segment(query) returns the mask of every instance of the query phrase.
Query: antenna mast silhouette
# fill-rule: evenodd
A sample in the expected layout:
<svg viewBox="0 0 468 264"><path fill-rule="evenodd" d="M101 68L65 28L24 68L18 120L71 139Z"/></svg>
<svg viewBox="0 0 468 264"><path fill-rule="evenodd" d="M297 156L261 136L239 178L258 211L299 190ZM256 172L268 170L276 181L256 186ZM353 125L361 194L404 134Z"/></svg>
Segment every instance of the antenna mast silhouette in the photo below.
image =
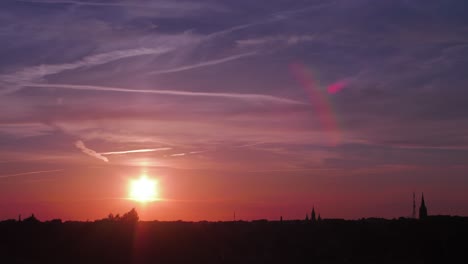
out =
<svg viewBox="0 0 468 264"><path fill-rule="evenodd" d="M416 217L416 205L415 198L415 194L413 191L413 205L412 218L415 219Z"/></svg>

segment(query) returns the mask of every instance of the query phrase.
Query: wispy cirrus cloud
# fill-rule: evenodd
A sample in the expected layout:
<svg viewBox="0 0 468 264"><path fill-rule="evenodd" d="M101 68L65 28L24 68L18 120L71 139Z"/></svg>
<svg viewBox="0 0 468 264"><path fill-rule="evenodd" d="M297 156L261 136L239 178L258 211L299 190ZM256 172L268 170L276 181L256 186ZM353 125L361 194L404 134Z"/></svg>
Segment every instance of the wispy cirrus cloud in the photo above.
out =
<svg viewBox="0 0 468 264"><path fill-rule="evenodd" d="M240 59L246 57L254 55L258 53L254 51L255 52L249 52L235 55L213 60L205 61L199 63L188 65L186 65L170 69L169 69L154 71L147 74L158 74L171 73L189 70L204 67L215 65L223 63Z"/></svg>
<svg viewBox="0 0 468 264"><path fill-rule="evenodd" d="M177 157L184 156L187 154L185 153L177 153L169 155L169 156L173 157Z"/></svg>
<svg viewBox="0 0 468 264"><path fill-rule="evenodd" d="M105 162L109 162L108 158L103 156L95 151L91 149L86 147L83 141L79 140L75 142L75 146L79 149L84 153L90 156L101 160Z"/></svg>
<svg viewBox="0 0 468 264"><path fill-rule="evenodd" d="M111 2L97 1L94 2L90 1L61 0L15 0L19 2L41 4L49 4L53 5L55 4L85 6L113 7L123 7L151 9L164 9L168 10L183 9L187 11L198 11L204 8L219 11L227 11L226 9L219 5L188 2L162 1L136 1L132 0L128 1Z"/></svg>
<svg viewBox="0 0 468 264"><path fill-rule="evenodd" d="M56 74L69 70L73 70L81 68L100 65L112 62L118 60L137 56L148 55L158 55L173 50L170 48L138 48L134 49L120 50L87 56L80 60L75 62L62 64L42 65L26 68L20 71L5 75L0 75L0 82L10 88L3 89L3 93L13 92L21 88L24 84L36 81L40 81L45 76Z"/></svg>
<svg viewBox="0 0 468 264"><path fill-rule="evenodd" d="M86 146L83 141L79 140L75 142L75 146L79 149L84 153L92 157L102 160L109 163L109 159L104 156L111 155L120 155L138 153L144 153L162 151L170 150L173 148L165 147L159 148L143 149L127 150L123 151L119 151L103 152L99 153L87 147Z"/></svg>
<svg viewBox="0 0 468 264"><path fill-rule="evenodd" d="M301 35L286 35L266 36L262 37L252 38L237 40L236 43L239 47L254 47L269 44L279 45L277 44L282 43L289 45L299 44L305 42L310 42L316 40L318 40L318 36L309 34L305 34Z"/></svg>
<svg viewBox="0 0 468 264"><path fill-rule="evenodd" d="M98 153L101 155L117 155L133 153L143 153L150 152L163 151L170 150L173 148L165 147L164 148L160 148L144 149L129 150L123 151L118 151L108 152Z"/></svg>
<svg viewBox="0 0 468 264"><path fill-rule="evenodd" d="M27 87L34 87L53 88L77 90L87 90L94 91L113 92L132 93L155 94L164 95L181 96L204 97L222 98L243 100L250 101L262 101L275 103L292 104L303 104L302 102L287 98L279 97L270 95L262 94L234 93L227 93L229 92L222 93L200 92L185 91L171 90L159 90L137 89L133 89L113 87L89 85L56 84L40 84L30 83L24 85Z"/></svg>
<svg viewBox="0 0 468 264"><path fill-rule="evenodd" d="M53 170L49 170L35 171L19 173L12 174L0 175L0 178L7 178L21 176L31 175L38 174L49 173L54 172L58 172L65 171L62 169L57 169Z"/></svg>
<svg viewBox="0 0 468 264"><path fill-rule="evenodd" d="M19 137L30 137L46 135L51 133L55 130L53 127L40 123L34 122L29 123L0 123L0 134L5 134L14 136Z"/></svg>
<svg viewBox="0 0 468 264"><path fill-rule="evenodd" d="M43 4L68 4L72 5L89 6L108 6L110 7L114 6L129 7L133 7L150 8L153 6L147 2L145 3L138 3L138 1L122 2L90 2L84 1L62 0L48 0L43 1L39 0L15 0L18 2L30 3Z"/></svg>

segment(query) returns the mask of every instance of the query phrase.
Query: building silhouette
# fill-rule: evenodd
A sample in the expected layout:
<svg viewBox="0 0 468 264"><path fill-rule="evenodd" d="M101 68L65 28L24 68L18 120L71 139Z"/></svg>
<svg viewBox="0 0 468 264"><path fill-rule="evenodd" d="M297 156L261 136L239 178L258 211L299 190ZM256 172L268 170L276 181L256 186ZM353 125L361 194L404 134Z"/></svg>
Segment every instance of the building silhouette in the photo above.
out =
<svg viewBox="0 0 468 264"><path fill-rule="evenodd" d="M316 216L315 210L313 206L313 208L311 214L311 220L312 222L316 222L317 221Z"/></svg>
<svg viewBox="0 0 468 264"><path fill-rule="evenodd" d="M40 223L40 221L36 218L34 214L33 214L29 217L24 219L22 222L27 223Z"/></svg>
<svg viewBox="0 0 468 264"><path fill-rule="evenodd" d="M423 219L427 218L428 214L427 213L427 209L425 204L424 195L422 192L421 204L419 210L419 219Z"/></svg>

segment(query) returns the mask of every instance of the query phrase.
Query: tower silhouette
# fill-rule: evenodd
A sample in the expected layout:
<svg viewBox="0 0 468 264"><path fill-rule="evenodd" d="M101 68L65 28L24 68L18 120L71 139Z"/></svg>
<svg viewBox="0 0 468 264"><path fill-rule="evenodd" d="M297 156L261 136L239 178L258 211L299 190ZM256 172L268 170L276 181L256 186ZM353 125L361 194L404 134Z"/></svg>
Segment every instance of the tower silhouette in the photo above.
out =
<svg viewBox="0 0 468 264"><path fill-rule="evenodd" d="M422 192L421 204L419 210L419 219L423 219L427 218L427 210L424 199L424 195Z"/></svg>
<svg viewBox="0 0 468 264"><path fill-rule="evenodd" d="M314 208L314 206L311 213L311 220L312 222L316 222L317 218L316 220L316 216Z"/></svg>
<svg viewBox="0 0 468 264"><path fill-rule="evenodd" d="M413 191L413 203L412 218L415 219L416 219L416 203L415 198L415 194Z"/></svg>

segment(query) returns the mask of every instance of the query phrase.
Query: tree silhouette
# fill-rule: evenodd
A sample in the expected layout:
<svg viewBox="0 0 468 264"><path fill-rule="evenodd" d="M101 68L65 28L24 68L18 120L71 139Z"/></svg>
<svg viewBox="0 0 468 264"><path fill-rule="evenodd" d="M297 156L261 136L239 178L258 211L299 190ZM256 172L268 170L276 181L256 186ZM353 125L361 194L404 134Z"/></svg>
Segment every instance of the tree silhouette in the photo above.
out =
<svg viewBox="0 0 468 264"><path fill-rule="evenodd" d="M121 221L125 222L134 223L138 222L139 218L138 214L135 209L136 208L132 208L129 212L125 213L121 218Z"/></svg>

